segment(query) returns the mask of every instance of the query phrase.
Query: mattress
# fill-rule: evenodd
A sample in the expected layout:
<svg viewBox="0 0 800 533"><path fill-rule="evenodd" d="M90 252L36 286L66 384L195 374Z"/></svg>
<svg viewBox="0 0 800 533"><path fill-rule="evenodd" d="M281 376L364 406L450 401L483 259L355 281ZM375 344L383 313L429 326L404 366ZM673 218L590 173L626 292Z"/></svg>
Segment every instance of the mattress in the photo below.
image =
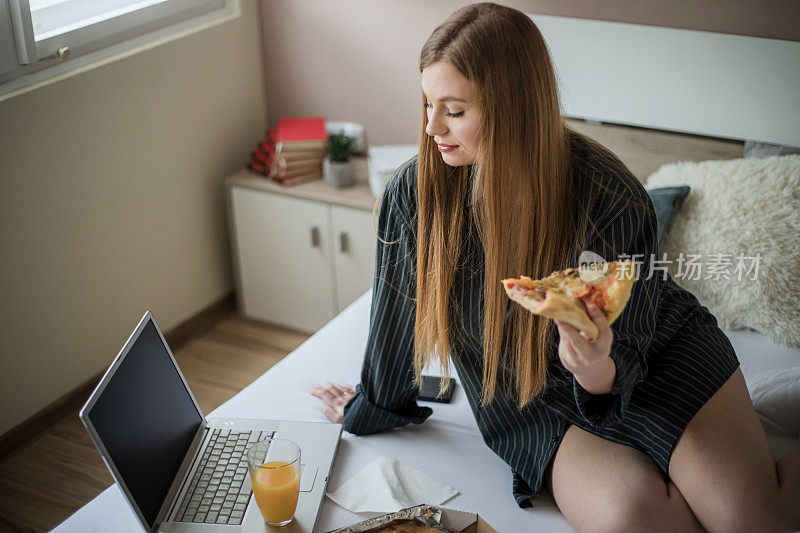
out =
<svg viewBox="0 0 800 533"><path fill-rule="evenodd" d="M752 392L755 387L770 376L782 371L795 370L800 372L800 349L780 346L773 343L762 333L751 330L740 330L732 331L724 330L732 344L740 361L740 366L749 390ZM767 430L767 437L777 458L800 450L800 437L780 434L774 431ZM793 399L785 405L785 410L790 411L789 416L795 416L800 422L800 390L794 390L792 394Z"/></svg>
<svg viewBox="0 0 800 533"><path fill-rule="evenodd" d="M435 412L424 424L366 436L343 434L328 485L328 491L336 489L378 457L389 456L418 469L457 489L460 493L444 505L450 508L478 513L499 532L569 532L573 530L546 492L527 509L519 509L512 496L512 478L510 468L485 445L461 387L458 386L450 404L430 404ZM209 416L326 421L319 411L320 401L308 393L315 385L329 381L352 384L358 381L367 338L372 290L370 290L294 351L250 385L214 411ZM117 486L113 485L57 528L58 533L101 531L135 532L141 529ZM774 346L759 332L737 331L727 333L738 354L748 384L761 376L800 364L800 351ZM315 531L327 531L360 521L365 517L349 512L326 498ZM800 450L800 439L769 435L775 453L783 454Z"/></svg>

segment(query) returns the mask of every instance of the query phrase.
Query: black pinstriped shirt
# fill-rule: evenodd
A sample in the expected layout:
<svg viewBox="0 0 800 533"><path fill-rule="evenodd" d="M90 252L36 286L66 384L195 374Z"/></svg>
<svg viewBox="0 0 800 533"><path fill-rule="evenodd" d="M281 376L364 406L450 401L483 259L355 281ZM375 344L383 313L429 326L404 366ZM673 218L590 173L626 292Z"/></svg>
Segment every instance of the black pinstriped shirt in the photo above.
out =
<svg viewBox="0 0 800 533"><path fill-rule="evenodd" d="M677 408L663 408L665 394L687 397L686 386L671 387L671 378L648 384L648 367L658 359L666 344L690 318L714 320L692 295L658 272L647 281L650 265L643 263L628 306L612 326L614 338L610 354L616 365L616 376L611 393L597 396L586 392L559 361L555 346L550 355L548 386L545 392L520 411L513 397L504 396L501 386L489 406L480 406L482 371L482 327L484 260L483 249L469 215L469 193L464 202L466 241L453 289L453 303L460 313L453 314L452 359L483 437L488 446L513 468L513 493L518 505L525 507L542 486L543 474L567 427L572 424L605 438L638 448L650 455L662 471L666 472L672 447L689 419L710 394L706 391L688 393L688 399ZM390 245L378 242L368 338L360 383L344 411L344 429L355 434L376 433L412 423L421 424L433 411L428 407L417 406L413 377L413 355L415 303L405 295L414 296L416 281L416 156L402 166L382 197L377 230L383 240L400 242ZM595 225L585 247L610 261L622 254L642 254L647 258L656 251L657 222L653 212L625 201L632 197L644 206L652 205L643 187L612 175L598 176L604 186L590 185L585 193L589 212ZM714 341L720 358L728 361L718 382L735 369L723 341ZM580 251L576 250L572 265L576 264Z"/></svg>

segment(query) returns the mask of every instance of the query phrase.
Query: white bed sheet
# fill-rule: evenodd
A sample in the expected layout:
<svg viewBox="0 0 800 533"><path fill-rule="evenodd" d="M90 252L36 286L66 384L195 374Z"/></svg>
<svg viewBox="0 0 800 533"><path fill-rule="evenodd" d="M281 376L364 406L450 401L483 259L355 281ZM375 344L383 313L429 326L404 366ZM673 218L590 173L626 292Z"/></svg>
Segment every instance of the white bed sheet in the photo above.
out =
<svg viewBox="0 0 800 533"><path fill-rule="evenodd" d="M387 455L414 466L459 490L460 494L446 503L446 507L479 513L500 532L535 531L559 532L573 531L548 495L536 500L532 508L520 509L513 500L511 492L512 479L509 467L484 444L461 387L457 387L451 404L432 404L435 413L422 425L398 429L386 433L359 437L344 432L327 490L336 489L376 458ZM319 411L320 402L308 392L317 384L328 380L352 384L358 381L366 342L372 291L370 290L283 360L209 415L212 416L323 421L324 417ZM113 485L56 528L59 533L101 531L141 531L117 486ZM731 339L740 356L746 377L757 373L800 364L800 350L778 349L758 332L730 332ZM326 531L358 521L364 518L345 510L326 498L316 531ZM777 442L782 453L800 449L800 439L784 439Z"/></svg>
<svg viewBox="0 0 800 533"><path fill-rule="evenodd" d="M748 388L751 392L754 385L768 376L782 370L800 366L800 349L784 347L769 341L765 335L759 332L751 330L738 330L736 331L725 331L737 354ZM767 436L774 453L777 459L791 453L800 451L800 438L787 436L767 431ZM792 409L800 416L800 409L796 404ZM794 397L800 403L800 391Z"/></svg>

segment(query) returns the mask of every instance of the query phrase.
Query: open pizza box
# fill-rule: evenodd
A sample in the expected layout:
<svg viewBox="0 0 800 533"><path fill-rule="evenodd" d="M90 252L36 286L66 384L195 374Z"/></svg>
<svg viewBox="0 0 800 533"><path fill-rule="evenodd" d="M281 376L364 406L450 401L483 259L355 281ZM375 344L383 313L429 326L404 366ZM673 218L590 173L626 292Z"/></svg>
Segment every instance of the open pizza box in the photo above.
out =
<svg viewBox="0 0 800 533"><path fill-rule="evenodd" d="M436 529L442 528L453 533L498 533L495 529L491 526L479 515L474 513L445 508L439 506L419 505L414 507L403 509L395 513L391 513L372 518L341 528L328 532L329 533L366 533L376 531L390 524L405 523L409 518L413 518L415 524L428 525Z"/></svg>

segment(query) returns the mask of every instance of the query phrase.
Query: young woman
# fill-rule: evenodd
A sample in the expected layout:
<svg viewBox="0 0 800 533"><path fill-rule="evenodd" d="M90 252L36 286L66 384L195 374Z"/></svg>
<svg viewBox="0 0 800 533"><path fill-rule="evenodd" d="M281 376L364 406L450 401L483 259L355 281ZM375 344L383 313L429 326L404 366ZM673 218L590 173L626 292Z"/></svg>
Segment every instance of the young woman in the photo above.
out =
<svg viewBox="0 0 800 533"><path fill-rule="evenodd" d="M562 119L551 60L538 29L523 12L483 2L459 9L434 31L422 49L420 63L423 109L419 155L402 165L379 200L377 265L367 346L360 384L353 388L329 383L311 392L323 400L323 413L357 435L424 421L432 411L415 403L420 371L431 360L454 363L486 443L514 469L514 496L521 507L546 484L565 517L579 530L688 530L751 531L800 529L800 453L776 462L749 398L734 350L709 310L667 276L653 273L650 259L656 251L657 222L647 193L622 162L601 145L569 129ZM610 261L626 256L643 258L629 305L611 328L596 307L587 310L601 332L595 340L565 323L543 319L508 301L499 280L524 274L536 279L577 264L581 252L588 250Z"/></svg>

